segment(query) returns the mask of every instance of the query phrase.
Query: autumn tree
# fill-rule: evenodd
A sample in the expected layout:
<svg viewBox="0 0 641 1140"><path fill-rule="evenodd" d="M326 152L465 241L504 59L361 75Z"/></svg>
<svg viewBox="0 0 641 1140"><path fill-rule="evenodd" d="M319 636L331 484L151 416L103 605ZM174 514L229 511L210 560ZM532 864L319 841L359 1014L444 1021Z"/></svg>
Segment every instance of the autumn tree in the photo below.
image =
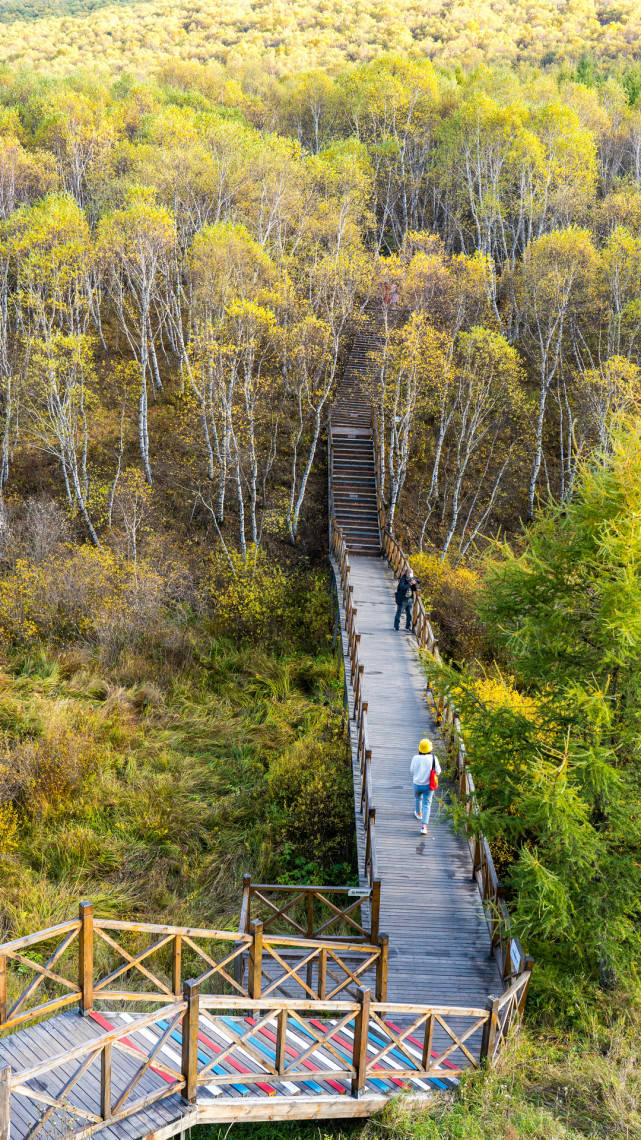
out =
<svg viewBox="0 0 641 1140"><path fill-rule="evenodd" d="M106 286L119 323L131 352L138 363L140 371L140 385L138 427L139 448L147 481L152 484L149 441L148 412L148 392L150 383L153 393L162 389L156 347L163 307L162 296L167 284L171 254L175 240L174 220L167 210L155 204L153 193L133 188L126 206L102 218L98 230L98 251L104 273Z"/></svg>

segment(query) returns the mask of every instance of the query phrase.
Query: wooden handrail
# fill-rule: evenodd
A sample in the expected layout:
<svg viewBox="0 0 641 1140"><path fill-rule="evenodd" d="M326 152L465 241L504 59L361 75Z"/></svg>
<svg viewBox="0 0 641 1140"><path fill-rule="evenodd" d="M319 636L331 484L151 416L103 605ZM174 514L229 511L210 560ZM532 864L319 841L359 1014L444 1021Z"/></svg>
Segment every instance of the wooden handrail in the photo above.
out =
<svg viewBox="0 0 641 1140"><path fill-rule="evenodd" d="M510 933L511 922L508 910L501 896L500 882L496 873L489 843L483 834L470 825L466 834L473 865L473 877L478 884L491 934L492 950L497 959L503 981L508 987L519 970L514 968L513 958L518 958L520 964L526 960L520 941ZM442 733L456 764L458 795L469 818L479 815L472 774L469 767L459 717L447 692L439 692L427 682L426 691L433 704L436 722L441 724ZM441 657L433 630L423 601L419 594L414 603L412 624L420 649L429 654L437 665L441 665ZM397 576L410 564L400 545L386 526L384 518L381 525L383 553ZM377 474L380 486L381 466L375 408L372 408L372 423ZM379 511L383 509L382 497L377 487Z"/></svg>
<svg viewBox="0 0 641 1140"><path fill-rule="evenodd" d="M368 890L348 886L276 884L253 883L247 874L243 881L243 900L239 933L247 933L252 915L252 907L258 904L266 933L274 923L281 921L297 933L291 940L302 946L305 935L337 945L348 940L355 946L374 945L377 941L377 931L372 922L372 902L375 895L380 892L380 883L374 883ZM369 929L361 912L365 903L370 905ZM348 928L348 933L328 933L339 924Z"/></svg>
<svg viewBox="0 0 641 1140"><path fill-rule="evenodd" d="M335 966L332 994L346 990L370 967L382 977L378 962L385 950L378 936L378 902L369 932L353 919L357 937L330 935L308 938L302 929L301 936L266 932L261 923L253 923L251 932L216 930L156 923L144 923L95 917L90 903L79 904L84 919L61 924L0 946L0 1027L10 1030L72 1006L88 1014L96 1001L157 1004L179 997L183 989L183 957L186 952L202 972L193 981L201 987L211 980L221 992L231 991L230 996L247 996L261 973L245 978L247 959L269 958L272 988L292 984L314 998L324 997L323 956L329 949ZM307 891L308 900L321 899L330 915L323 927L329 928L343 917L349 926L352 911L362 904L359 898L342 910L331 902L331 887ZM9 1009L6 996L7 966L14 961L23 974L26 967L33 974ZM22 949L59 941L45 964L26 956ZM116 961L107 971L93 962L97 943ZM133 950L130 937L120 942L117 935L136 935L148 936L142 949ZM29 1006L42 987L58 993ZM301 956L308 965L305 979L298 973ZM73 957L63 963L67 976L61 973L59 963L70 949ZM155 963L160 953L160 967Z"/></svg>
<svg viewBox="0 0 641 1140"><path fill-rule="evenodd" d="M361 794L361 808L366 836L365 876L371 887L378 879L375 840L375 806L373 800L371 773L371 753L369 747L367 728L367 702L364 698L364 668L359 659L360 635L357 630L357 610L353 604L353 588L347 550L341 528L336 523L332 513L330 518L331 528L331 549L339 568L345 615L345 625L353 694L353 717L356 723L357 753L362 777ZM347 688L347 677L344 682Z"/></svg>
<svg viewBox="0 0 641 1140"><path fill-rule="evenodd" d="M309 1080L310 1074L296 1059L296 1049L304 1061L311 1046L299 1036L305 1014L325 1017L322 1043L333 1050L332 1039L350 1019L354 1022L351 1051L346 1053L343 1033L339 1050L345 1064L332 1070L332 1077L351 1082L352 1096L359 1097L368 1081L378 1079L411 1080L458 1076L466 1069L492 1063L519 1014L530 973L524 971L500 999L490 999L486 1008L398 1003L378 1000L368 989L359 989L354 1000L316 1000L267 997L201 995L197 981L185 981L182 1000L167 1003L164 1007L16 1072L7 1067L0 1072L0 1139L8 1140L10 1129L10 1096L36 1106L42 1114L33 1132L45 1127L55 1112L65 1113L69 1134L89 1134L113 1124L179 1092L187 1103L195 1104L199 1086L233 1084L233 1073L218 1070L219 1055L210 1058L199 1049L199 1014L206 1011L210 1020L232 1013L244 1020L253 1014L276 1025L276 1048L272 1071L275 1079ZM100 1063L99 1111L70 1103L67 1092L97 1058ZM122 1050L143 1062L113 1104L112 1060ZM75 1075L57 1096L42 1092L42 1084L32 1088L30 1082L77 1062ZM140 1080L151 1064L166 1082L156 1092L131 1098ZM161 1048L182 1023L182 1050L175 1062L167 1060ZM446 1033L448 1044L437 1056L432 1052L433 1030L437 1022ZM243 1066L242 1084L259 1086L266 1078L262 1067L252 1073ZM246 1048L244 1036L230 1042L224 1053L233 1058L234 1050ZM159 1030L146 1046L138 1030L153 1027ZM288 1019L292 1017L296 1033L288 1038ZM377 1032L370 1036L372 1022Z"/></svg>

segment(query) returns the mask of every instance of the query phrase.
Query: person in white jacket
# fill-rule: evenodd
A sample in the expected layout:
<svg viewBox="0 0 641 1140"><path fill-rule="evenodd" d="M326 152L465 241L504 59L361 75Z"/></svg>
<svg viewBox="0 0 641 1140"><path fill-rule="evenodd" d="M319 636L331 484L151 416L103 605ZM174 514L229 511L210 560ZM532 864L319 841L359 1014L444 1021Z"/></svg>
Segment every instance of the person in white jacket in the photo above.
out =
<svg viewBox="0 0 641 1140"><path fill-rule="evenodd" d="M418 753L413 756L410 765L410 771L413 781L415 800L415 818L420 821L420 834L427 834L427 825L429 820L434 790L433 772L437 778L441 772L441 766L433 750L432 742L425 738L420 741Z"/></svg>

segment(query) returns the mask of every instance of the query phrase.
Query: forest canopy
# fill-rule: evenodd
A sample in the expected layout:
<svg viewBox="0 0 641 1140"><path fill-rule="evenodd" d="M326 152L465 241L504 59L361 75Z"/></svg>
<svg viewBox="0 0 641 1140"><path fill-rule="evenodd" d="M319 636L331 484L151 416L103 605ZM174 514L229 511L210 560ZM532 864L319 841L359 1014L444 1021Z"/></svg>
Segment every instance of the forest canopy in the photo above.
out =
<svg viewBox="0 0 641 1140"><path fill-rule="evenodd" d="M379 349L372 357L371 396L376 405L389 525L399 525L411 544L457 558L534 514L542 498L570 500L580 459L608 445L610 422L641 407L641 98L632 73L591 85L574 75L481 73L457 76L397 54L329 74L319 70L277 80L263 73L238 83L220 69L173 62L148 81L40 78L7 72L0 80L0 483L7 503L23 498L25 463L38 472L36 488L61 495L81 535L96 545L123 525L133 553L141 512L179 510L183 524L209 526L230 567L267 541L299 540L328 405L355 330L367 324ZM380 306L390 281L399 303Z"/></svg>
<svg viewBox="0 0 641 1140"><path fill-rule="evenodd" d="M641 13L635 0L400 0L394 5L372 0L316 0L302 5L283 0L204 0L196 6L188 0L7 0L0 14L0 61L63 75L83 66L111 71L148 72L164 62L221 63L235 73L265 69L276 75L319 66L334 71L349 62L365 62L389 50L411 53L447 66L475 67L490 64L576 64L585 56L621 64L638 58L641 42Z"/></svg>

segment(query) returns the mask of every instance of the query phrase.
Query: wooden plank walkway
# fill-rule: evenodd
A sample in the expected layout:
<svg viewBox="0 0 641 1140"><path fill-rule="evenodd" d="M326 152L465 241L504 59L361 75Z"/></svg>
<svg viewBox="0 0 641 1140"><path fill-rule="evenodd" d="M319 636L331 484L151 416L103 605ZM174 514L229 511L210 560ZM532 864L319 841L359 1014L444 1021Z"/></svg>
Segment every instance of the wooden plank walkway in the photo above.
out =
<svg viewBox="0 0 641 1140"><path fill-rule="evenodd" d="M296 1015L290 1012L284 1042L282 1072L277 1074L278 1014L266 1008L244 1016L202 1010L198 1023L198 1093L196 1103L189 1105L177 1093L158 1099L181 1071L182 1030L163 1018L140 1028L141 1015L129 1012L94 1012L85 1017L72 1012L59 1015L0 1040L0 1069L9 1064L14 1073L26 1073L19 1090L11 1095L11 1140L26 1140L42 1119L49 1103L60 1102L42 1127L42 1135L68 1136L81 1125L100 1134L101 1140L134 1140L141 1136L167 1137L202 1122L366 1115L382 1106L386 1098L403 1090L421 1098L459 1086L454 1069L466 1061L459 1049L452 1052L432 1079L410 1073L422 1068L423 1037L420 1029L397 1044L380 1019L370 1027L366 1050L370 1069L359 1099L351 1098L355 1021L351 1015L318 1018L310 1011ZM101 1111L101 1058L98 1049L101 1036L110 1031L122 1033L113 1047L110 1061L112 1104L124 1096L122 1110L127 1108L126 1089L146 1062L147 1066L135 1087L134 1101L144 1097L150 1102L145 1109L103 1127L98 1123ZM77 1083L69 1083L94 1046L93 1058ZM41 1071L31 1079L27 1071L41 1064Z"/></svg>
<svg viewBox="0 0 641 1140"><path fill-rule="evenodd" d="M472 877L472 867L467 842L455 832L445 809L451 795L447 780L443 778L433 804L427 837L419 834L408 766L422 736L431 738L443 760L444 750L425 698L425 679L413 634L393 630L395 580L384 559L349 555L360 643L359 658L364 667L363 692L368 704L368 730L372 759L377 865L382 883L380 929L390 935L389 1001L484 1006L489 995L499 995L503 988L495 960L490 954L490 938L478 888ZM356 802L360 796L360 771L355 771Z"/></svg>

